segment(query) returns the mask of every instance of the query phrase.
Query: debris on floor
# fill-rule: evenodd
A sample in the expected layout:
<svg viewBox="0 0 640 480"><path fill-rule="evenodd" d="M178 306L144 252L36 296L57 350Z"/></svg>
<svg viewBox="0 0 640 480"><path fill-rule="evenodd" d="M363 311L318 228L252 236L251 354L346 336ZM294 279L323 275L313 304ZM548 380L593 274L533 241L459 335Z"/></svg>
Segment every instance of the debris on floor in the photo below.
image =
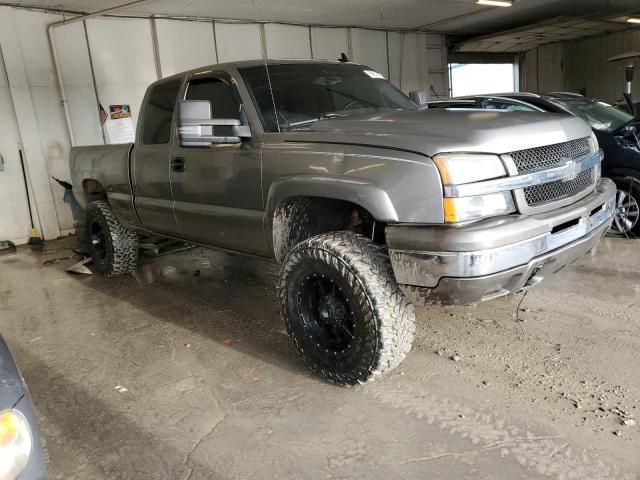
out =
<svg viewBox="0 0 640 480"><path fill-rule="evenodd" d="M168 239L164 239L156 241L151 241L140 243L139 247L144 255L152 257L158 257L195 248L195 245L189 244L184 242Z"/></svg>
<svg viewBox="0 0 640 480"><path fill-rule="evenodd" d="M87 257L77 262L70 266L65 269L66 272L92 275L93 273L86 265L92 261L92 257Z"/></svg>
<svg viewBox="0 0 640 480"><path fill-rule="evenodd" d="M15 245L13 242L9 241L2 240L1 242L0 240L0 256L1 254L12 253L16 251L16 249Z"/></svg>

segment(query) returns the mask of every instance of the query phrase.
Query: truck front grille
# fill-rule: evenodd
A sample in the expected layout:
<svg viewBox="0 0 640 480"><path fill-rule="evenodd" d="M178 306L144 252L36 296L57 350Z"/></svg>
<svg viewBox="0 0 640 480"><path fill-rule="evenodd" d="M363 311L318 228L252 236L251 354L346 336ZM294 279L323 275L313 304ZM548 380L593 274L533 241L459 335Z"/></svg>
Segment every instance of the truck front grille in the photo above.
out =
<svg viewBox="0 0 640 480"><path fill-rule="evenodd" d="M591 149L590 140L587 137L556 144L513 152L509 154L512 159L519 175L538 171L551 169L562 165L569 160L578 159L590 153ZM578 194L593 185L594 181L593 169L589 169L579 173L575 179L568 181L555 181L522 189L527 207L535 207L572 197Z"/></svg>
<svg viewBox="0 0 640 480"><path fill-rule="evenodd" d="M593 168L580 172L575 179L567 182L559 181L555 181L531 187L523 188L526 201L529 206L537 206L541 205L573 196L588 188L591 184L593 179Z"/></svg>
<svg viewBox="0 0 640 480"><path fill-rule="evenodd" d="M536 171L553 168L561 165L568 160L573 159L577 159L591 152L591 148L588 138L582 138L566 142L540 147L517 151L510 154L515 164L519 174L524 174Z"/></svg>

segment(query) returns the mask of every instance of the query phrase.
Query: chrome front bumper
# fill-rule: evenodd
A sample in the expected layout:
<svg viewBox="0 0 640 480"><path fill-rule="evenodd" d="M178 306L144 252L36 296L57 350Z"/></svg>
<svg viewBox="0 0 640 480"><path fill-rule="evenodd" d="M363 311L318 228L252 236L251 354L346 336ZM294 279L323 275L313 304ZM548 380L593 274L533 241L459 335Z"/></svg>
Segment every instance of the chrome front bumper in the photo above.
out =
<svg viewBox="0 0 640 480"><path fill-rule="evenodd" d="M580 258L594 247L610 226L614 211L615 185L609 179L601 179L594 192L577 202L564 208L534 216L518 216L475 223L467 227L388 227L387 232L391 261L398 284L411 287L412 292L419 288L420 297L452 304L466 304L480 302L525 289ZM425 245L425 249L415 248L421 244ZM437 245L439 249L428 248Z"/></svg>

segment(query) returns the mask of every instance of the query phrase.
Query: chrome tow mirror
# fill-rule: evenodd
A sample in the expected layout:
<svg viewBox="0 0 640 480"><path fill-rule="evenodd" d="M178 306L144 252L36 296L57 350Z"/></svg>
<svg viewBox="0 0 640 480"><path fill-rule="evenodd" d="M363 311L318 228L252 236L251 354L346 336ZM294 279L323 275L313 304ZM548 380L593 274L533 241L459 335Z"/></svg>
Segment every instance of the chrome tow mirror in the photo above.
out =
<svg viewBox="0 0 640 480"><path fill-rule="evenodd" d="M213 144L226 144L241 143L243 138L251 138L251 131L249 125L237 119L221 118L212 118L212 109L211 102L207 100L185 100L178 103L178 122L177 122L179 141L180 145L184 147L209 147ZM220 127L222 126L231 128L231 135L227 136L219 136L215 135L215 127Z"/></svg>

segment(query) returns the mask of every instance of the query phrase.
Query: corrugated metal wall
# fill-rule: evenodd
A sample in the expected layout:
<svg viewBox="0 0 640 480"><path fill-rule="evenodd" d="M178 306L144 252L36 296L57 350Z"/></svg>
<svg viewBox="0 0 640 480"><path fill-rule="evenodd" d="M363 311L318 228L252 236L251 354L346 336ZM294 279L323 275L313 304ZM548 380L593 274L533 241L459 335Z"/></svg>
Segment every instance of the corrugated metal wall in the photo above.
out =
<svg viewBox="0 0 640 480"><path fill-rule="evenodd" d="M564 43L555 43L539 47L531 50L526 53L523 67L521 91L525 91L541 93L566 90L566 77L565 47Z"/></svg>
<svg viewBox="0 0 640 480"><path fill-rule="evenodd" d="M621 64L606 63L607 59L615 55L632 51L640 51L640 29L630 29L621 32L595 37L546 45L528 51L524 57L522 82L523 90L537 92L562 91L584 92L587 96L597 98L611 103L621 99L624 86L624 72ZM634 98L640 98L640 66L636 72L633 86Z"/></svg>
<svg viewBox="0 0 640 480"><path fill-rule="evenodd" d="M632 51L640 51L640 30L634 29L598 37L586 39L580 41L566 42L566 75L568 88L575 92L584 89L587 96L595 97L609 102L613 102L621 99L625 80L623 66L618 63L606 63L607 59L615 55ZM640 66L636 72L633 89L636 98L640 97Z"/></svg>

